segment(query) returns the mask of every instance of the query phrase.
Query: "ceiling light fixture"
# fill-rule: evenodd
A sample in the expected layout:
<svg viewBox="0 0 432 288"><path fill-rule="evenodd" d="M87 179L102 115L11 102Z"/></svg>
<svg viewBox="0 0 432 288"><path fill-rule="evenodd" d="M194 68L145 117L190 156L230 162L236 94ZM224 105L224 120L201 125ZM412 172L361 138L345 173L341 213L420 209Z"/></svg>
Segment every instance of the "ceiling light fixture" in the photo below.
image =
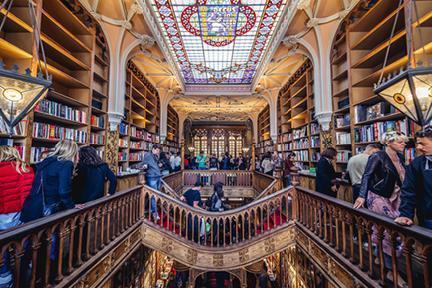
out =
<svg viewBox="0 0 432 288"><path fill-rule="evenodd" d="M416 56L419 52L414 51L415 47L413 33L413 28L419 26L419 19L417 6L414 0L404 0L405 8L405 20L407 44L408 63L406 69L402 69L397 73L384 78L383 75L388 61L391 43L391 39L393 38L400 10L396 14L388 45L380 79L374 88L374 92L382 97L391 104L418 124L424 126L432 121L432 68L429 61L422 38L421 27L418 29L420 42L423 58L417 61ZM413 7L415 11L416 21L412 22ZM402 4L402 0L399 0L399 8ZM427 66L423 66L423 61L426 61Z"/></svg>

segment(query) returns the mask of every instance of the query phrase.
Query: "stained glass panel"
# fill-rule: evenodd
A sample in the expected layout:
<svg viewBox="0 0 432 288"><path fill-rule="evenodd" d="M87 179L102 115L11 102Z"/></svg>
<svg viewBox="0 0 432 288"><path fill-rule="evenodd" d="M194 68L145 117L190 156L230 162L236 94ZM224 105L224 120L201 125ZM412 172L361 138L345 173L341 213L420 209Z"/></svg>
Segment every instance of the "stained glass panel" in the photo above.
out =
<svg viewBox="0 0 432 288"><path fill-rule="evenodd" d="M281 13L285 7L287 0L250 0L246 1L234 0L152 0L152 6L161 29L182 74L186 84L213 84L217 83L228 84L250 84L261 61L269 42L279 21Z"/></svg>

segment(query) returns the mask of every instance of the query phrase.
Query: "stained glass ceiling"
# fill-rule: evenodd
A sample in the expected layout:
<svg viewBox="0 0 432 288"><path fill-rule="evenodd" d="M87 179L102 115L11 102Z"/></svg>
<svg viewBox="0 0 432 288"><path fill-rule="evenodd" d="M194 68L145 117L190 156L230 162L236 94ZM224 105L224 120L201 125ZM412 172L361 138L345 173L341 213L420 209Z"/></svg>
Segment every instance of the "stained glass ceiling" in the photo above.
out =
<svg viewBox="0 0 432 288"><path fill-rule="evenodd" d="M157 18L159 26L162 31L171 53L183 76L185 84L250 84L262 59L279 20L287 0L155 0L151 0L153 9Z"/></svg>

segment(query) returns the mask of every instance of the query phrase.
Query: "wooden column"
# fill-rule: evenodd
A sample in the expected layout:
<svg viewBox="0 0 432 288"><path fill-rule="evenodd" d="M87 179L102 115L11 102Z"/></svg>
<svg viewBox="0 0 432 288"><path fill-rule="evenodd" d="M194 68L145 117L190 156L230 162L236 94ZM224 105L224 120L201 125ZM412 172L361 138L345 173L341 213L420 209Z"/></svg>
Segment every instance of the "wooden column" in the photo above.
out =
<svg viewBox="0 0 432 288"><path fill-rule="evenodd" d="M255 147L255 143L252 143L251 148L251 171L255 171L256 164L255 161L256 154Z"/></svg>
<svg viewBox="0 0 432 288"><path fill-rule="evenodd" d="M184 166L185 154L185 141L183 138L181 141L181 170L184 170Z"/></svg>

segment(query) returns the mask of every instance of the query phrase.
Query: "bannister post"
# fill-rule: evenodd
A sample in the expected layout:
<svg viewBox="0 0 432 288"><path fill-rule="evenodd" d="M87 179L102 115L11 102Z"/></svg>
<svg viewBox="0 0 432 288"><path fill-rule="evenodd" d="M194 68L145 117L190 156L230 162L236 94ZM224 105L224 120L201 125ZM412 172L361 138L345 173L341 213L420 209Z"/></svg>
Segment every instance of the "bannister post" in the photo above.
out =
<svg viewBox="0 0 432 288"><path fill-rule="evenodd" d="M275 168L274 173L274 177L276 180L277 181L275 185L276 191L282 190L284 185L283 184L283 170L280 168Z"/></svg>
<svg viewBox="0 0 432 288"><path fill-rule="evenodd" d="M299 184L298 178L298 174L296 173L291 173L291 179L292 177L291 183L293 187L291 195L292 199L292 217L294 220L298 220L299 206L298 200L298 196L297 187Z"/></svg>
<svg viewBox="0 0 432 288"><path fill-rule="evenodd" d="M138 183L141 185L143 185L141 189L141 194L140 199L141 197L140 206L139 210L140 209L139 213L140 219L143 219L145 216L145 191L144 187L145 181L144 173L139 173L138 178Z"/></svg>

